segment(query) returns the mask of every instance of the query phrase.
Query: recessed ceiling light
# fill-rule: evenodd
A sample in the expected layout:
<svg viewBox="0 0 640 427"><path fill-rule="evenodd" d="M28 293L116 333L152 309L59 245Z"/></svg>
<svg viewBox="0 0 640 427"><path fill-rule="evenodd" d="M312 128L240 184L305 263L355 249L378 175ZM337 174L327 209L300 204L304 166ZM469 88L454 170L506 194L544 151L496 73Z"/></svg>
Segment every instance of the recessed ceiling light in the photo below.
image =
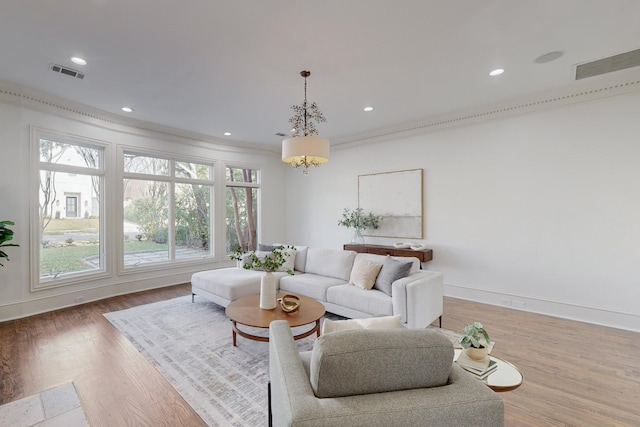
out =
<svg viewBox="0 0 640 427"><path fill-rule="evenodd" d="M504 69L495 69L488 74L491 76L497 76L503 73L504 73Z"/></svg>
<svg viewBox="0 0 640 427"><path fill-rule="evenodd" d="M563 56L565 52L559 51L554 51L542 55L538 57L534 60L534 62L540 64L550 62L555 60Z"/></svg>
<svg viewBox="0 0 640 427"><path fill-rule="evenodd" d="M231 133L229 132L224 132L224 134L222 135L227 136L231 136Z"/></svg>
<svg viewBox="0 0 640 427"><path fill-rule="evenodd" d="M133 109L130 107L122 107L122 111L129 113L133 112Z"/></svg>
<svg viewBox="0 0 640 427"><path fill-rule="evenodd" d="M75 63L75 64L82 65L86 65L87 63L87 61L82 58L78 57L71 57L71 61Z"/></svg>
<svg viewBox="0 0 640 427"><path fill-rule="evenodd" d="M373 107L369 106L365 107L364 106L364 111L367 112L373 111L374 109Z"/></svg>

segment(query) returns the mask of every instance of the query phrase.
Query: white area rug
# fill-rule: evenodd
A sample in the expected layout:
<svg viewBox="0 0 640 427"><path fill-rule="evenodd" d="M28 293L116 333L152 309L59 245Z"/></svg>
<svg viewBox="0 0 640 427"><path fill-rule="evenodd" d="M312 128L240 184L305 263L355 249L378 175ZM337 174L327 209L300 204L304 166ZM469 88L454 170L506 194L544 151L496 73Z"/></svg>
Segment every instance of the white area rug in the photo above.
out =
<svg viewBox="0 0 640 427"><path fill-rule="evenodd" d="M123 333L144 356L152 362L163 375L209 426L262 426L267 424L268 343L248 340L238 336L237 347L233 347L231 323L226 316L224 308L196 296L194 304L189 296L174 299L105 314L106 318ZM301 351L311 349L315 339L314 335L297 342ZM268 335L267 329L251 329L253 333L261 332ZM299 330L309 329L306 325Z"/></svg>
<svg viewBox="0 0 640 427"><path fill-rule="evenodd" d="M195 303L191 302L190 295L169 300L137 307L126 310L103 314L152 363L202 418L209 426L265 426L267 421L268 343L252 341L238 336L237 347L232 347L232 332L231 323L225 314L224 308L196 296ZM300 350L310 350L315 340L315 335L297 341ZM242 327L251 333L268 335L268 329ZM442 330L453 343L458 335L450 331ZM294 329L294 334L308 329L309 325ZM328 313L327 318L336 319L341 317Z"/></svg>

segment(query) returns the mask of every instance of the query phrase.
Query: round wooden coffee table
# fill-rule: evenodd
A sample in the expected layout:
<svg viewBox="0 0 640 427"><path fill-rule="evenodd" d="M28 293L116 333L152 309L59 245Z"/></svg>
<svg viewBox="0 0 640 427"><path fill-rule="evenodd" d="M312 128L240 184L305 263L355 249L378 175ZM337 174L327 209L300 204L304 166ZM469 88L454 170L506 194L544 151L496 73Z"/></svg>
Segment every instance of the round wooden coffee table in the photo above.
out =
<svg viewBox="0 0 640 427"><path fill-rule="evenodd" d="M299 296L301 304L299 310L290 314L283 312L278 302L275 309L269 310L259 308L260 295L250 295L231 302L226 309L226 314L232 322L233 326L233 345L236 346L236 341L237 335L253 340L265 342L269 341L268 336L263 336L255 335L239 329L237 324L260 328L269 328L270 323L275 320L288 320L290 327L294 327L315 323L310 330L294 336L295 340L307 337L315 333L320 337L320 320L325 313L325 309L323 305L315 300L304 296ZM280 298L285 294L278 294L276 298Z"/></svg>

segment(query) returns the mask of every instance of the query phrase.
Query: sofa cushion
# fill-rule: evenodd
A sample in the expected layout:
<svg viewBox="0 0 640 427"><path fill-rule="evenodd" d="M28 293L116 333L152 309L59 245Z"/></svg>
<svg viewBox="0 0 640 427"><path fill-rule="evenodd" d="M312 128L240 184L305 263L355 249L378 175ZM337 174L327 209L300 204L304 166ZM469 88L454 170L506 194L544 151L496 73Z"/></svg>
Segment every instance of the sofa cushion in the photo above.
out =
<svg viewBox="0 0 640 427"><path fill-rule="evenodd" d="M366 291L352 285L345 284L340 286L333 286L327 289L326 294L326 301L344 307L361 312L373 315L393 315L393 301L390 297L380 291L373 289Z"/></svg>
<svg viewBox="0 0 640 427"><path fill-rule="evenodd" d="M391 256L391 258L398 261L407 262L411 262L412 264L409 274L415 274L421 270L421 264L419 259L415 257L407 257ZM356 262L360 259L367 259L377 263L383 264L385 259L390 255L383 255L364 253L358 253L356 256Z"/></svg>
<svg viewBox="0 0 640 427"><path fill-rule="evenodd" d="M390 296L392 295L392 283L397 280L407 276L412 268L412 261L399 261L389 256L387 256L377 277L373 288L377 289Z"/></svg>
<svg viewBox="0 0 640 427"><path fill-rule="evenodd" d="M383 265L367 260L360 260L355 262L352 271L351 271L349 283L363 289L368 290L372 288Z"/></svg>
<svg viewBox="0 0 640 427"><path fill-rule="evenodd" d="M345 281L340 279L307 273L290 276L282 277L279 284L281 292L293 293L293 294L306 296L321 301L327 301L327 290L338 285L344 285ZM355 289L355 287L347 285Z"/></svg>
<svg viewBox="0 0 640 427"><path fill-rule="evenodd" d="M349 280L356 253L352 251L347 251L331 249L316 248L310 247L307 252L307 260L304 272L341 279L345 281Z"/></svg>
<svg viewBox="0 0 640 427"><path fill-rule="evenodd" d="M194 273L191 278L191 282L194 287L205 290L228 300L234 300L248 295L260 293L261 278L265 273L261 271L249 270L234 267L212 270L210 270ZM284 273L275 273L281 275Z"/></svg>
<svg viewBox="0 0 640 427"><path fill-rule="evenodd" d="M347 396L440 386L447 384L453 360L453 347L450 341L437 331L421 329L417 330L401 329L373 329L351 330L323 335L317 339L313 349L310 364L310 382L315 395L320 398Z"/></svg>
<svg viewBox="0 0 640 427"><path fill-rule="evenodd" d="M326 318L323 321L321 334L331 333L341 331L357 329L390 329L401 328L401 315L397 315L393 316L384 316L361 319L333 320Z"/></svg>
<svg viewBox="0 0 640 427"><path fill-rule="evenodd" d="M308 246L295 246L296 251L297 251L295 259L294 270L300 272L304 273L306 265L307 257Z"/></svg>

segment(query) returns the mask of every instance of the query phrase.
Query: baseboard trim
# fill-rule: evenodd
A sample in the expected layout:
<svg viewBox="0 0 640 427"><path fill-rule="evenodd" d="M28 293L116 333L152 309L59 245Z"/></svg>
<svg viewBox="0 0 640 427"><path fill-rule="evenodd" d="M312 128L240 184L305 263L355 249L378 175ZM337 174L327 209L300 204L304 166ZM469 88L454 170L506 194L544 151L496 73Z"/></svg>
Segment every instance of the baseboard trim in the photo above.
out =
<svg viewBox="0 0 640 427"><path fill-rule="evenodd" d="M630 331L640 332L640 315L612 310L604 308L590 307L569 303L497 292L477 289L458 285L445 284L443 290L444 296L473 301L523 311L546 315Z"/></svg>

